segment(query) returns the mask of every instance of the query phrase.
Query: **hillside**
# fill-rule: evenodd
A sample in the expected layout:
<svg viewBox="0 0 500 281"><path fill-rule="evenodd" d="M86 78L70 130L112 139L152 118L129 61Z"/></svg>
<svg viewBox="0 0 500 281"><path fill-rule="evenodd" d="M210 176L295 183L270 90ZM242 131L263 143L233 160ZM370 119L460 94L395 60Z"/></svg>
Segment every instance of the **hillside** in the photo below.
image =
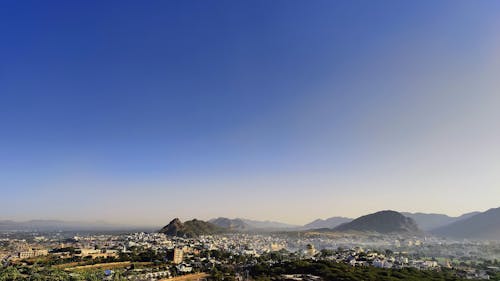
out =
<svg viewBox="0 0 500 281"><path fill-rule="evenodd" d="M436 229L430 232L436 235L446 237L461 239L471 239L500 240L500 208L494 208L482 213L477 214L473 216Z"/></svg>
<svg viewBox="0 0 500 281"><path fill-rule="evenodd" d="M341 217L330 217L332 218L324 219L318 219L311 222L305 225L304 226L305 229L320 229L325 228L332 229L344 223L346 223L352 221L352 219L351 218Z"/></svg>
<svg viewBox="0 0 500 281"><path fill-rule="evenodd" d="M209 220L209 222L223 228L233 231L244 231L252 229L252 227L241 219L235 218L237 219L232 219L221 217L218 218Z"/></svg>
<svg viewBox="0 0 500 281"><path fill-rule="evenodd" d="M297 229L302 227L298 225L294 225L280 222L266 220L266 221L253 220L247 219L241 219L241 220L252 228L254 229L270 231L273 230L284 230Z"/></svg>
<svg viewBox="0 0 500 281"><path fill-rule="evenodd" d="M404 216L400 213L388 210L378 212L360 217L350 222L338 226L333 230L338 231L359 231L368 232L391 233L411 233L416 234L421 232L414 220Z"/></svg>
<svg viewBox="0 0 500 281"><path fill-rule="evenodd" d="M195 219L182 223L177 217L159 231L159 232L170 236L191 237L195 237L201 235L205 235L212 234L221 233L227 230L214 224L200 220Z"/></svg>
<svg viewBox="0 0 500 281"><path fill-rule="evenodd" d="M461 220L468 218L479 213L480 212L475 212L464 214L458 217L453 217L446 215L442 214L424 213L415 213L401 212L405 216L414 219L417 224L419 228L425 231L429 231L455 222Z"/></svg>

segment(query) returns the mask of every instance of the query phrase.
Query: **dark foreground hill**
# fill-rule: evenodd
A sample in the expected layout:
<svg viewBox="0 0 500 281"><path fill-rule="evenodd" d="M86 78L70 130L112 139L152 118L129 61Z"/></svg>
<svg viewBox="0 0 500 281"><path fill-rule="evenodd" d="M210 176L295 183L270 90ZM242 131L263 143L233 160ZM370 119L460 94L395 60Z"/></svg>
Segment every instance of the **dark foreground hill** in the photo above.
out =
<svg viewBox="0 0 500 281"><path fill-rule="evenodd" d="M170 236L189 237L195 237L201 235L207 235L226 232L227 230L214 224L200 220L195 219L182 223L177 217L159 231L159 232Z"/></svg>
<svg viewBox="0 0 500 281"><path fill-rule="evenodd" d="M432 231L432 233L439 236L462 239L493 240L500 240L500 208L495 208L473 216L466 219L455 222L449 225L438 228Z"/></svg>
<svg viewBox="0 0 500 281"><path fill-rule="evenodd" d="M367 232L390 233L396 233L419 234L421 232L414 220L404 216L399 212L387 210L378 212L360 217L350 222L338 226L333 230L338 231L358 231Z"/></svg>

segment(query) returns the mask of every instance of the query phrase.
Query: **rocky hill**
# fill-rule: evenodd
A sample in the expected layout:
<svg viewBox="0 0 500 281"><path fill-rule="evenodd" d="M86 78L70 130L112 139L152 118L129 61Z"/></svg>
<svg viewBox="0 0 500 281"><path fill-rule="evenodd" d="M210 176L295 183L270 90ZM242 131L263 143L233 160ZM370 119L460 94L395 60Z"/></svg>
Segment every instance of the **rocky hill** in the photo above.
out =
<svg viewBox="0 0 500 281"><path fill-rule="evenodd" d="M183 223L177 217L159 231L159 232L170 236L189 237L195 237L201 235L206 235L220 233L227 231L226 229L218 226L212 223L199 220L195 219L187 221Z"/></svg>

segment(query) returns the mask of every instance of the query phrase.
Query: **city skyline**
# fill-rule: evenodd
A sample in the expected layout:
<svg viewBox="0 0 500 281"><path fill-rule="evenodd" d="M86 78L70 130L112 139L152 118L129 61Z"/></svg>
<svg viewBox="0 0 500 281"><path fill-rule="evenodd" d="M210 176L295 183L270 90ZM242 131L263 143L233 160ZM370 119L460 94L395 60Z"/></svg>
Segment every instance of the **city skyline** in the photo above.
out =
<svg viewBox="0 0 500 281"><path fill-rule="evenodd" d="M222 216L305 224L314 219L335 216L355 217L382 210L440 213L452 216L499 207L500 189L500 47L500 1L381 1L385 4L368 1L260 1L172 2L154 1L143 3L86 1L78 2L55 1L48 3L11 1L0 3L0 29L4 44L0 44L0 220L54 219L142 224L165 224L174 217L208 219Z"/></svg>

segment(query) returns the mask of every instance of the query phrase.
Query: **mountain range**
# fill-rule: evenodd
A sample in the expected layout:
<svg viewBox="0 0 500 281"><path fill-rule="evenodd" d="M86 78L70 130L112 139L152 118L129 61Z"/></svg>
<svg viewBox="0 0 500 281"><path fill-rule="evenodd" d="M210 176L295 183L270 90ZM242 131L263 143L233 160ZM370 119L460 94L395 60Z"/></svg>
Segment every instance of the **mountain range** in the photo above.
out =
<svg viewBox="0 0 500 281"><path fill-rule="evenodd" d="M174 219L166 226L159 231L172 236L187 236L191 237L203 234L210 234L226 232L257 231L269 231L269 227L277 227L276 231L287 231L304 230L317 227L323 231L339 231L343 232L348 231L390 233L418 234L422 233L416 224L413 219L406 217L399 213L394 211L383 211L368 215L352 220L347 218L337 217L324 220L318 220L303 227L271 223L257 223L251 224L243 219L232 219L220 217L206 222L198 220L194 220L183 223L178 219Z"/></svg>
<svg viewBox="0 0 500 281"><path fill-rule="evenodd" d="M442 214L424 213L415 213L401 212L405 216L414 219L417 224L422 230L426 231L430 231L437 228L468 218L480 213L481 212L475 212L467 213L457 217L453 217L446 215Z"/></svg>
<svg viewBox="0 0 500 281"><path fill-rule="evenodd" d="M159 231L170 235L193 236L226 232L259 232L282 231L302 231L323 229L321 231L358 231L388 233L392 232L405 233L425 233L433 235L458 239L477 239L500 240L500 207L483 212L474 212L455 217L439 214L413 213L389 211L383 211L363 216L353 220L345 217L333 217L326 219L317 219L303 226L270 221L259 221L240 218L232 219L220 217L207 222L195 219L183 223L178 219L173 220ZM113 224L102 222L86 222L51 220L35 220L20 222L8 220L0 220L0 231L36 231L40 232L61 231L113 231L117 230L124 231L151 231L153 227L142 227Z"/></svg>
<svg viewBox="0 0 500 281"><path fill-rule="evenodd" d="M209 222L213 223L221 227L228 228L233 230L250 231L286 231L288 230L293 231L297 230L318 229L323 228L328 229L332 229L339 225L343 223L352 221L354 219L343 217L333 217L325 219L317 219L307 224L303 225L296 225L284 223L273 221L266 221L252 220L240 218L231 219L223 217L218 218L209 220Z"/></svg>

